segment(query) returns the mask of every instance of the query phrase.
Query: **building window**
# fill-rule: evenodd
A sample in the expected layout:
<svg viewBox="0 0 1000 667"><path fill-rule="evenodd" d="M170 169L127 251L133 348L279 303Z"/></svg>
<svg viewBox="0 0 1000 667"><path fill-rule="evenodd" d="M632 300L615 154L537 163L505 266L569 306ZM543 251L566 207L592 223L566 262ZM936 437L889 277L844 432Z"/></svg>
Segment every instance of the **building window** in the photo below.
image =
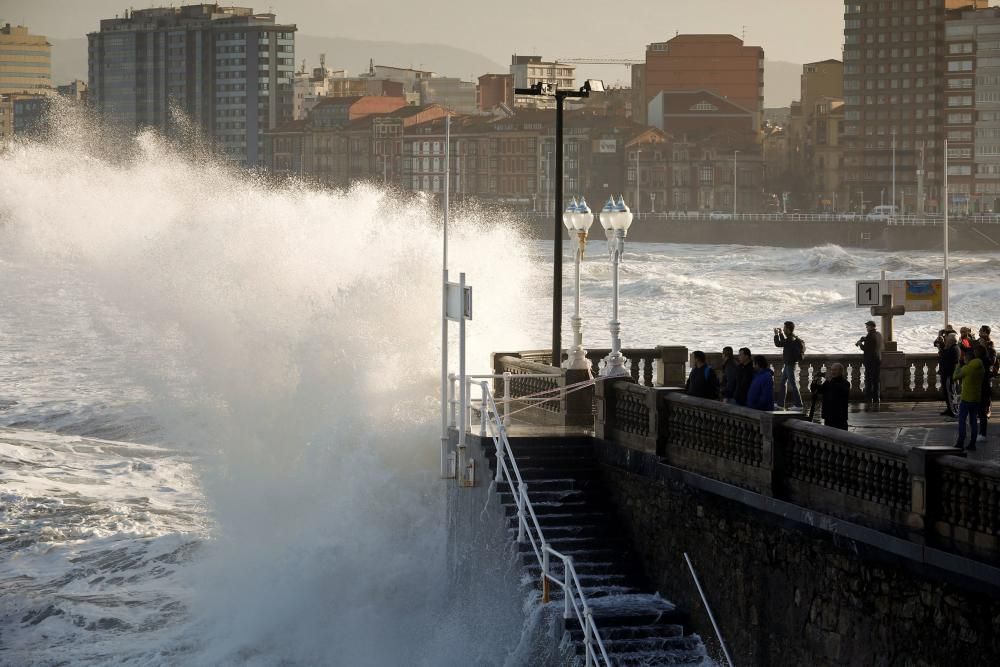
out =
<svg viewBox="0 0 1000 667"><path fill-rule="evenodd" d="M700 170L700 183L703 185L708 185L712 184L713 180L713 168L710 166L702 166Z"/></svg>

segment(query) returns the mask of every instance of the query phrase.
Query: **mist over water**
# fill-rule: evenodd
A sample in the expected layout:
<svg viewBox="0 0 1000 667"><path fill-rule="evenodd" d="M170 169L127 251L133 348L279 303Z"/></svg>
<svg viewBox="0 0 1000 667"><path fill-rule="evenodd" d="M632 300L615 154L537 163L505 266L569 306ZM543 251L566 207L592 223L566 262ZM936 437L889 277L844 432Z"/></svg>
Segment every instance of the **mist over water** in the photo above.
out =
<svg viewBox="0 0 1000 667"><path fill-rule="evenodd" d="M333 193L294 183L277 187L209 160L193 160L150 132L107 151L93 136L102 130L77 115L46 142L16 145L0 157L0 273L13 288L0 335L7 355L1 399L17 402L0 413L4 425L73 434L55 444L66 451L62 465L21 467L4 475L7 518L25 535L68 519L51 510L78 493L88 498L70 520L84 524L122 498L98 496L107 464L150 469L118 490L150 515L140 526L3 544L18 570L0 571L5 597L2 662L47 664L70 651L76 661L105 662L111 653L143 664L468 664L469 646L447 640L446 601L444 486L437 478L441 231L436 212L366 186ZM492 348L528 344L520 326L529 316L523 298L535 272L513 223L500 216L468 215L453 221L450 249L453 271L465 270L476 291L476 320L470 325L470 367L484 369ZM79 540L104 554L128 547L134 554L121 582L71 563L81 548ZM87 457L95 437L143 441L167 449L164 460L153 464L154 450ZM166 538L193 545L166 567L141 569ZM25 443L13 445L4 462L49 455ZM71 592L112 599L70 609L64 597ZM73 490L52 485L70 467L82 471ZM185 488L154 479L162 469L185 478ZM154 600L134 600L137 589L155 589ZM138 610L163 612L144 626ZM482 649L502 657L486 632ZM51 603L56 611L29 626ZM171 492L187 502L171 507Z"/></svg>
<svg viewBox="0 0 1000 667"><path fill-rule="evenodd" d="M47 141L16 144L0 155L0 279L5 285L0 334L0 664L192 664L513 665L524 661L486 596L448 590L444 488L437 476L441 228L433 208L368 186L337 193L295 182L275 185L147 132L122 141L78 112L69 111ZM940 273L940 256L932 253L882 254L829 246L802 250L628 243L622 273L622 336L626 347L676 343L713 350L727 344L771 350L770 328L794 318L813 352L852 352L868 311L854 308L854 280L890 270L890 277L934 277ZM531 241L504 214L480 210L455 217L450 234L452 280L463 270L475 291L468 357L471 371L487 369L490 351L549 346L550 244ZM953 323L997 323L998 254L954 254ZM585 344L605 348L611 279L604 241L589 242L582 275ZM928 350L941 315L917 314L896 320L902 350ZM572 301L571 264L566 261L564 345L568 345Z"/></svg>

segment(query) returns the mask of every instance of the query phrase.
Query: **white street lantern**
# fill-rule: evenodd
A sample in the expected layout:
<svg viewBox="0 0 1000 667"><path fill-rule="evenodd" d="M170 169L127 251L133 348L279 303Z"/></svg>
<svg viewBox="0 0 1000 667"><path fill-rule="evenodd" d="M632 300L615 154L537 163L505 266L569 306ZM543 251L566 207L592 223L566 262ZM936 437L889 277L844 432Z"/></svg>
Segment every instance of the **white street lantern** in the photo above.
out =
<svg viewBox="0 0 1000 667"><path fill-rule="evenodd" d="M611 351L605 359L605 364L601 374L606 377L627 377L631 374L626 367L627 359L621 354L620 325L618 309L619 293L619 264L624 251L624 244L627 231L633 220L633 215L621 195L616 203L612 196L605 205L600 215L601 223L607 234L610 259L613 266L613 297L612 318L609 324L611 336Z"/></svg>
<svg viewBox="0 0 1000 667"><path fill-rule="evenodd" d="M593 213L582 197L579 202L574 198L564 214L563 219L565 225L571 234L576 234L578 241L578 246L575 253L575 297L574 314L571 321L574 344L564 365L566 369L583 370L587 371L589 376L591 366L582 343L582 319L580 315L580 267L584 254L589 229L593 222Z"/></svg>

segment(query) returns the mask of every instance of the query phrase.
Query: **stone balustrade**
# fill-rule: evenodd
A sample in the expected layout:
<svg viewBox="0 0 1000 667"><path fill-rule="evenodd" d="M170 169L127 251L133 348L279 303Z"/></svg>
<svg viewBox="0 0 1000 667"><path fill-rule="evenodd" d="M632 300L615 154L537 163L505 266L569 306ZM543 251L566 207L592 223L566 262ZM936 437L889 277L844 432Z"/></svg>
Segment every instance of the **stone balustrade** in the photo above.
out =
<svg viewBox="0 0 1000 667"><path fill-rule="evenodd" d="M942 395L936 354L914 354L886 352L883 358L881 374L882 399L908 401L940 400ZM660 386L675 387L684 385L690 365L688 348L681 346L658 346L654 348L635 348L623 349L623 354L629 359L631 376L634 381L648 387ZM796 368L799 389L804 401L811 399L810 384L822 373L827 373L834 363L844 364L846 376L851 386L851 401L864 401L864 382L863 359L861 354L807 354ZM551 359L551 350L534 350L506 354L547 365ZM593 376L598 376L609 349L588 350L587 358L591 361ZM774 370L776 379L780 378L784 364L780 354L763 354ZM707 362L718 370L722 363L722 353L706 353ZM1000 397L1000 378L993 378L994 396ZM777 399L780 389L776 381L775 394Z"/></svg>
<svg viewBox="0 0 1000 667"><path fill-rule="evenodd" d="M1000 561L1000 466L989 463L973 463L963 458L959 450L948 447L909 447L808 422L797 412L763 412L689 396L676 389L647 387L625 380L598 383L595 395L597 406L596 437L655 457L669 465L922 544L930 544L989 561Z"/></svg>

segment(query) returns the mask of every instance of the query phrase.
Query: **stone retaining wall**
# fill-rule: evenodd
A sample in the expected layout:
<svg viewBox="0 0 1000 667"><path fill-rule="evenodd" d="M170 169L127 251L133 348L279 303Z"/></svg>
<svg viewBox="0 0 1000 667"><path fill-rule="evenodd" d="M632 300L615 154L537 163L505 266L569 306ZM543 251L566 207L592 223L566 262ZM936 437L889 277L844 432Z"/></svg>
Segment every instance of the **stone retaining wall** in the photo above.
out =
<svg viewBox="0 0 1000 667"><path fill-rule="evenodd" d="M736 665L812 666L831 665L1000 665L1000 592L889 554L883 550L842 536L696 488L678 477L672 480L651 476L652 457L634 451L616 452L640 472L623 470L622 461L604 467L606 484L648 575L661 594L691 611L703 637L714 636L681 555L689 552ZM604 443L604 450L620 446Z"/></svg>

